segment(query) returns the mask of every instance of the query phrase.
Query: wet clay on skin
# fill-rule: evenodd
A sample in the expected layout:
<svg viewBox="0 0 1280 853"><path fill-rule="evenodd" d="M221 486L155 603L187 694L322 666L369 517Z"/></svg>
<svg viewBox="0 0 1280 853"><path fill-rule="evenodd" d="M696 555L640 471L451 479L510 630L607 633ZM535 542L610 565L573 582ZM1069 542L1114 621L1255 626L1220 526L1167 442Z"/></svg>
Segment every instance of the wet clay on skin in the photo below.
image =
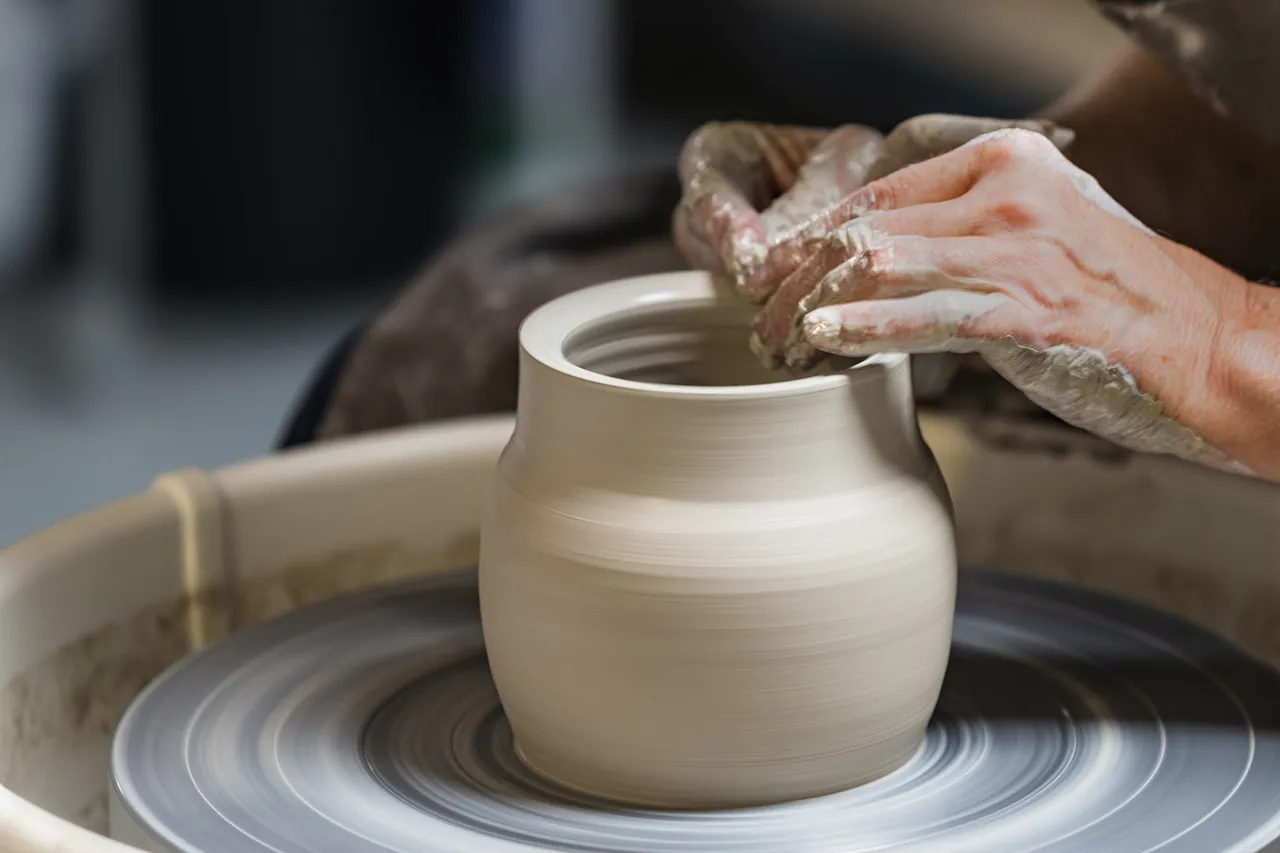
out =
<svg viewBox="0 0 1280 853"><path fill-rule="evenodd" d="M794 330L790 347L802 349L806 343L830 352L853 356L909 348L917 352L979 353L999 373L1019 387L1032 400L1073 425L1104 436L1120 445L1139 451L1169 454L1214 467L1247 474L1247 470L1192 430L1169 417L1158 399L1142 390L1131 373L1097 349L1070 345L1057 345L1039 348L1008 338L994 340L960 337L959 330L1011 301L996 278L959 280L913 256L908 260L895 256L894 246L907 246L913 238L887 235L876 230L874 212L852 222L833 235L838 243L856 250L850 265L863 264L875 249L880 251L880 263L892 266L895 276L916 282L920 295L927 295L933 340L922 342L916 333L909 340L894 340L892 329L872 326L854 331L843 325L831 305L839 301L838 292L816 291L802 303L803 322ZM1067 177L1082 196L1118 218L1151 234L1150 230L1108 195L1095 180L1061 157L1046 160ZM966 144L978 144L1010 131L995 131Z"/></svg>

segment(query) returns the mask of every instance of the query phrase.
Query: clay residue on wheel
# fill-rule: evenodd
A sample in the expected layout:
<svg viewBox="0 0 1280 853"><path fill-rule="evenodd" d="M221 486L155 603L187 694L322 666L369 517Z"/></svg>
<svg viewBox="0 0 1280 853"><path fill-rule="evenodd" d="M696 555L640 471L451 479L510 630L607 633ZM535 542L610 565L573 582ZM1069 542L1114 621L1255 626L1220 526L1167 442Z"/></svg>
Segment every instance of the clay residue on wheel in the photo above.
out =
<svg viewBox="0 0 1280 853"><path fill-rule="evenodd" d="M107 790L103 789L71 817L72 822L82 827L101 834L106 834L109 828L108 821L109 798Z"/></svg>
<svg viewBox="0 0 1280 853"><path fill-rule="evenodd" d="M479 531L463 533L442 549L428 553L394 541L368 542L288 565L260 577L254 577L243 586L240 599L241 616L245 625L284 614L305 605L368 586L402 580L417 575L474 565L479 557Z"/></svg>
<svg viewBox="0 0 1280 853"><path fill-rule="evenodd" d="M1083 586L1165 610L1217 631L1231 634L1235 615L1241 611L1242 595L1236 584L1213 578L1205 572L1148 556L1137 549L1117 548L1109 544L1091 545L1077 541L1046 542L1035 537L1022 538L1012 531L999 539L990 558L990 565L1016 565L1024 568L1021 574ZM1237 636L1235 641L1259 653L1244 636Z"/></svg>
<svg viewBox="0 0 1280 853"><path fill-rule="evenodd" d="M186 600L144 610L131 618L84 635L20 674L0 689L0 784L60 817L97 832L106 832L105 786L110 772L106 763L110 740L123 714L142 689L170 665L190 652L191 610L198 607L205 624L219 625L217 637L227 630L226 590L217 590L193 602ZM241 625L265 619L345 592L414 575L475 564L478 550L478 532L469 532L439 551L421 552L393 542L366 544L287 566L247 585L241 593ZM82 793L59 786L59 774L68 773L66 756L74 756L77 767L91 761L96 788Z"/></svg>
<svg viewBox="0 0 1280 853"><path fill-rule="evenodd" d="M985 419L983 429L962 434L952 426L926 421L924 430L949 481L958 514L957 527L962 564L1062 581L1117 595L1179 615L1218 632L1263 659L1280 665L1280 586L1269 578L1268 514L1260 504L1257 511L1237 512L1232 505L1251 507L1247 495L1234 495L1232 487L1254 489L1258 484L1207 471L1174 460L1145 458L1125 451L1110 456L1099 453L1097 444L1067 428Z"/></svg>
<svg viewBox="0 0 1280 853"><path fill-rule="evenodd" d="M165 668L189 652L189 603L182 601L147 609L131 618L86 634L18 675L0 689L0 783L43 808L94 831L105 831L105 810L96 805L105 794L107 745L123 714L136 695ZM96 765L92 779L102 788L86 792L72 791L58 784L58 777L67 774L68 756L76 758L75 767L91 761Z"/></svg>
<svg viewBox="0 0 1280 853"><path fill-rule="evenodd" d="M1005 532L992 531L979 559L983 566L998 569L1017 568L1021 574L1080 585L1165 610L1222 634L1245 650L1274 665L1280 665L1280 592L1273 585L1213 575L1211 570L1151 557L1139 549L1118 547L1106 541L1082 542L1078 531L1065 531L1059 542L1018 530L1012 523ZM961 552L973 550L972 543L960 542Z"/></svg>
<svg viewBox="0 0 1280 853"><path fill-rule="evenodd" d="M1250 488L1255 485L1203 471L1174 488L1152 476L1144 463L1126 452L1119 464L1090 458L1091 439L1076 445L1077 432L1038 424L1015 430L991 420L976 448L957 426L925 430L952 485L960 515L960 550L965 563L1076 583L1129 597L1176 613L1219 631L1262 658L1280 665L1280 587L1258 568L1253 580L1234 573L1247 571L1240 560L1274 539L1265 524L1272 511L1243 497L1238 502L1253 509L1240 513L1218 507L1233 487ZM105 831L104 790L109 739L132 699L163 669L189 651L189 604L173 601L81 637L32 666L0 688L0 783L57 815L99 833ZM471 530L442 549L418 549L396 541L370 542L282 566L250 582L243 591L244 615L255 621L357 588L475 563L479 533ZM1174 543L1199 539L1195 529L1177 524L1184 515L1198 516L1201 509L1218 514L1202 519L1222 564L1189 553L1180 556ZM94 774L83 792L57 788L66 771L62 757L74 757ZM1153 529L1170 532L1173 543L1158 556L1142 546L1136 534ZM209 618L219 618L218 597L197 602ZM1051 444L1054 431L1064 437L1060 447ZM1174 502L1191 502L1191 508L1177 509Z"/></svg>

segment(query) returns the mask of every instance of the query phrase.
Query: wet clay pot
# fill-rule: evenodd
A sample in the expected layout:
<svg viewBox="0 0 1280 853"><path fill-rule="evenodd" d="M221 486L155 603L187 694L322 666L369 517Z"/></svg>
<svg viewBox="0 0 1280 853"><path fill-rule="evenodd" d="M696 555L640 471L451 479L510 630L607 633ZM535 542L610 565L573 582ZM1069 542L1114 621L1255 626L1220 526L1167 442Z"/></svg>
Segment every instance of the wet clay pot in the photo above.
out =
<svg viewBox="0 0 1280 853"><path fill-rule="evenodd" d="M938 696L948 657L955 596L955 549L950 505L939 471L916 426L908 358L877 355L846 369L793 379L763 371L745 345L750 309L718 297L709 279L699 273L676 273L609 283L564 296L532 313L521 328L522 357L516 429L501 458L482 527L480 558L481 613L490 666L521 757L535 772L567 787L616 801L670 808L726 808L800 799L849 788L895 771L917 752Z"/></svg>

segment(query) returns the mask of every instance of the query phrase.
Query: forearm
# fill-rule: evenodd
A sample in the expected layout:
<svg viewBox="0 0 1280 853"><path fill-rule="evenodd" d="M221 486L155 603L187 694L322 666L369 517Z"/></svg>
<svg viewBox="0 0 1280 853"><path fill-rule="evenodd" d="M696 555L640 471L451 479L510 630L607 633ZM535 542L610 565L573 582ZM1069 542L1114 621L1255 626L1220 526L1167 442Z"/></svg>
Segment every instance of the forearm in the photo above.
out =
<svg viewBox="0 0 1280 853"><path fill-rule="evenodd" d="M1263 478L1280 482L1280 289L1246 281L1187 247L1162 240L1162 248L1188 275L1197 280L1213 306L1212 313L1218 320L1204 377L1186 376L1183 381L1196 388L1189 411L1178 413L1185 422L1194 423L1204 438Z"/></svg>
<svg viewBox="0 0 1280 853"><path fill-rule="evenodd" d="M1272 275L1275 235L1280 232L1280 156L1257 137L1221 115L1189 89L1181 78L1136 48L1107 74L1080 87L1046 112L1047 116L1077 132L1069 156L1078 166L1094 175L1113 197L1152 228L1201 251L1220 262L1252 276Z"/></svg>
<svg viewBox="0 0 1280 853"><path fill-rule="evenodd" d="M1225 325L1221 348L1215 355L1212 377L1216 392L1215 397L1224 401L1223 436L1219 441L1221 448L1236 457L1259 476L1280 483L1280 290L1250 283L1242 295L1243 312Z"/></svg>

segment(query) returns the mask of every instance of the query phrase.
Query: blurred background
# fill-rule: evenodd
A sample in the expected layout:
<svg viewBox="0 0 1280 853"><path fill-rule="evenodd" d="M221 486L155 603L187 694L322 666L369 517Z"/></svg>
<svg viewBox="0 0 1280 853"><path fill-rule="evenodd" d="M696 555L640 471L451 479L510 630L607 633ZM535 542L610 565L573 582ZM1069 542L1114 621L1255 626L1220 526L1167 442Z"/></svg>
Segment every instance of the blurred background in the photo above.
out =
<svg viewBox="0 0 1280 853"><path fill-rule="evenodd" d="M514 202L590 178L673 162L686 134L705 120L737 118L822 125L859 122L884 128L926 110L1014 117L1037 109L1113 57L1123 40L1081 0L474 0L454 3L394 0L0 0L0 546L68 515L145 487L157 472L184 466L217 466L267 452L282 421L325 349L391 297L406 278L453 235Z"/></svg>

